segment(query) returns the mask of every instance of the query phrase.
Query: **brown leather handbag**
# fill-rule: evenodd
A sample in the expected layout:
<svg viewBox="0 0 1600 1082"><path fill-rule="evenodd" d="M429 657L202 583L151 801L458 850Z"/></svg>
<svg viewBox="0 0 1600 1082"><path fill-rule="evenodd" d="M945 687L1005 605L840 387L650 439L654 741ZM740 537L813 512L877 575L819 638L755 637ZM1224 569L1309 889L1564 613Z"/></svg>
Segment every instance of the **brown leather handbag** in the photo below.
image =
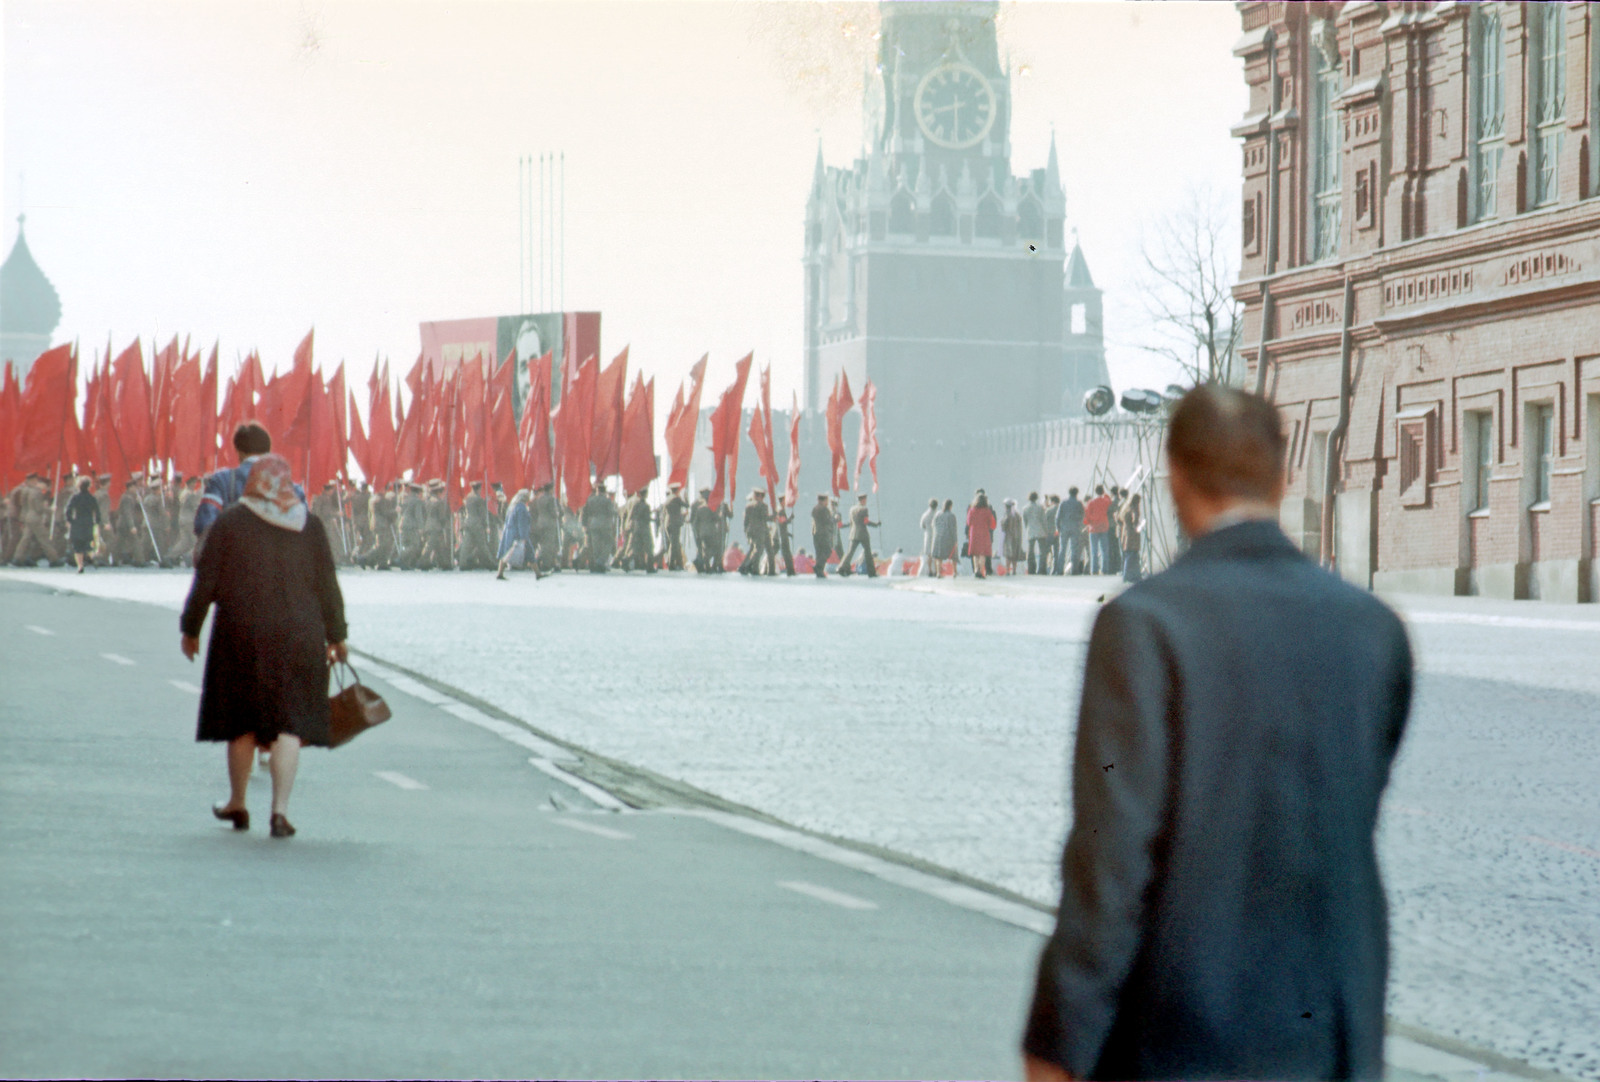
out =
<svg viewBox="0 0 1600 1082"><path fill-rule="evenodd" d="M358 672L347 662L342 662L334 667L335 676L339 683L339 691L330 697L330 749L341 746L367 730L387 720L392 716L390 708L380 695L360 682ZM352 681L347 687L340 672L341 666L350 670Z"/></svg>

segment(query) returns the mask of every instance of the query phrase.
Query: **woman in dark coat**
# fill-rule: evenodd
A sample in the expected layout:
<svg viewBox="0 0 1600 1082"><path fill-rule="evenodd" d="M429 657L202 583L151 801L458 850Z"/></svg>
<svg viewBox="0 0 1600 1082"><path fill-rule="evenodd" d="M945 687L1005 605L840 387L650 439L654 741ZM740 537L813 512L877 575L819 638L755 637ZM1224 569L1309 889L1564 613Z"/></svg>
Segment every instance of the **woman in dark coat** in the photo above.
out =
<svg viewBox="0 0 1600 1082"><path fill-rule="evenodd" d="M202 548L181 620L183 654L193 660L199 649L198 637L210 605L217 606L207 657L196 740L228 742L229 801L213 808L215 816L244 831L250 823L244 799L256 747L271 750L272 803L271 836L288 837L295 832L285 815L302 745L329 745L328 673L330 661L346 659L346 623L327 533L294 491L287 460L271 453L255 460L242 499L217 517Z"/></svg>
<svg viewBox="0 0 1600 1082"><path fill-rule="evenodd" d="M79 481L77 491L66 506L65 515L69 530L69 544L80 574L84 573L86 560L94 546L96 528L101 525L101 513L99 504L92 493L92 482L86 478Z"/></svg>

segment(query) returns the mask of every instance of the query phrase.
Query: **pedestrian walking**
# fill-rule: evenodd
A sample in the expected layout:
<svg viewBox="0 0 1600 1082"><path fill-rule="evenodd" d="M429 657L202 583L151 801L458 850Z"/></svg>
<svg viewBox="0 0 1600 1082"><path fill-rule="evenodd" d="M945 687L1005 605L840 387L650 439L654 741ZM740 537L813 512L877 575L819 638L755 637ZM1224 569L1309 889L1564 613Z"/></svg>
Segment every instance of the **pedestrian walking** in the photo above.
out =
<svg viewBox="0 0 1600 1082"><path fill-rule="evenodd" d="M939 513L939 503L936 498L929 500L928 508L923 513L919 523L922 533L921 566L918 573L931 577L937 577L936 560L934 555L936 530L935 523Z"/></svg>
<svg viewBox="0 0 1600 1082"><path fill-rule="evenodd" d="M531 545L532 528L532 518L529 506L530 496L527 490L521 490L513 498L501 536L497 565L497 580L505 580L507 569L514 568L519 569L525 565Z"/></svg>
<svg viewBox="0 0 1600 1082"><path fill-rule="evenodd" d="M1049 532L1046 522L1046 507L1040 504L1039 492L1030 492L1021 514L1027 545L1027 565L1029 574L1048 574L1049 546Z"/></svg>
<svg viewBox="0 0 1600 1082"><path fill-rule="evenodd" d="M1124 583L1137 583L1142 579L1141 560L1141 547L1143 524L1141 509L1141 494L1132 494L1118 513L1116 526L1122 552L1122 574Z"/></svg>
<svg viewBox="0 0 1600 1082"><path fill-rule="evenodd" d="M1168 570L1124 592L1100 610L1088 644L1072 771L1072 809L1056 928L1043 950L1023 1043L1027 1077L1035 1082L1068 1078L1381 1078L1387 957L1386 905L1374 841L1380 802L1406 722L1413 682L1412 658L1402 621L1370 594L1315 566L1277 526L1286 445L1277 411L1263 398L1211 384L1185 394L1170 417L1167 448L1171 491L1179 521L1193 545Z"/></svg>
<svg viewBox="0 0 1600 1082"><path fill-rule="evenodd" d="M1104 485L1096 484L1094 496L1084 506L1084 529L1088 536L1089 546L1089 574L1110 574L1110 524L1109 511L1112 499L1106 492Z"/></svg>
<svg viewBox="0 0 1600 1082"><path fill-rule="evenodd" d="M93 484L87 477L78 482L77 491L68 503L65 512L65 517L68 527L68 545L76 563L79 575L84 573L86 561L94 547L96 530L101 522L101 508L92 492Z"/></svg>
<svg viewBox="0 0 1600 1082"><path fill-rule="evenodd" d="M995 513L990 506L985 493L979 489L973 505L968 509L966 522L968 554L970 558L974 575L978 578L986 578L992 571L991 564L993 552L993 533L997 525Z"/></svg>
<svg viewBox="0 0 1600 1082"><path fill-rule="evenodd" d="M836 536L837 522L827 494L820 493L811 513L813 547L815 552L814 565L815 576L820 579L826 578L826 567L828 555L832 552L836 544Z"/></svg>
<svg viewBox="0 0 1600 1082"><path fill-rule="evenodd" d="M850 512L850 525L849 548L840 564L839 574L842 578L851 574L852 560L858 548L862 549L865 574L870 578L877 577L875 557L872 549L869 529L881 525L869 519L868 496L864 493L858 496L858 503Z"/></svg>
<svg viewBox="0 0 1600 1082"><path fill-rule="evenodd" d="M953 508L953 500L946 499L942 509L934 520L933 562L934 566L933 573L936 577L943 577L943 564L947 561L951 564L952 577L959 577L959 552L957 539L958 521Z"/></svg>
<svg viewBox="0 0 1600 1082"><path fill-rule="evenodd" d="M796 577L796 566L793 554L793 528L792 515L787 505L786 497L778 496L773 525L773 533L776 555L781 556L787 577Z"/></svg>
<svg viewBox="0 0 1600 1082"><path fill-rule="evenodd" d="M747 554L738 569L741 574L760 576L766 571L766 563L771 561L771 520L763 488L752 491L743 511L742 526L745 535Z"/></svg>
<svg viewBox="0 0 1600 1082"><path fill-rule="evenodd" d="M690 506L682 493L680 485L673 483L668 486L669 495L658 511L658 527L661 533L657 559L667 570L680 571L685 569L685 558L683 542L683 530L688 518Z"/></svg>
<svg viewBox="0 0 1600 1082"><path fill-rule="evenodd" d="M325 747L329 742L329 663L347 660L347 628L330 545L321 521L312 516L294 489L287 460L268 453L253 462L241 500L213 520L199 554L191 587L181 618L182 652L192 661L200 650L199 635L211 605L218 607L208 647L196 740L228 743L229 801L213 808L214 815L239 830L248 829L247 784L256 747L271 750L272 796L270 834L279 839L296 833L286 816L302 744Z"/></svg>
<svg viewBox="0 0 1600 1082"><path fill-rule="evenodd" d="M1023 518L1017 509L1015 501L1009 498L1004 501L1005 512L1001 520L1001 551L1006 573L1015 575L1026 558L1025 535L1026 530Z"/></svg>
<svg viewBox="0 0 1600 1082"><path fill-rule="evenodd" d="M1065 566L1071 575L1083 574L1086 561L1084 533L1085 505L1079 498L1079 488L1072 486L1057 513L1058 528L1061 532L1061 544ZM1059 567L1057 573L1062 573Z"/></svg>

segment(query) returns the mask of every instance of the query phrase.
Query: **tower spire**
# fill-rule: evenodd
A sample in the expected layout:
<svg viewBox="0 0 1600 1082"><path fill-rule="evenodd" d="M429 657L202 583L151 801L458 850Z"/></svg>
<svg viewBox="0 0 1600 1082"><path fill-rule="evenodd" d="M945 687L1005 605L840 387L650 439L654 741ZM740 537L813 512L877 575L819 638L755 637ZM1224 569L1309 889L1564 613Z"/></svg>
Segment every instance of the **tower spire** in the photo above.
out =
<svg viewBox="0 0 1600 1082"><path fill-rule="evenodd" d="M1046 185L1053 190L1060 190L1061 186L1055 131L1052 124L1049 150L1046 169Z"/></svg>

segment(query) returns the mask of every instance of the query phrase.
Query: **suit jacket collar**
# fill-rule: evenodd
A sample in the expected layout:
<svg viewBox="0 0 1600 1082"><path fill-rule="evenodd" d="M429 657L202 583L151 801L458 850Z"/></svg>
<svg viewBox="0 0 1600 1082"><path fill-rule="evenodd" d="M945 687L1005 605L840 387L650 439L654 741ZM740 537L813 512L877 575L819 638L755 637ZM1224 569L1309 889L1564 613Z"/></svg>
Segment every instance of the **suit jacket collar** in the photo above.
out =
<svg viewBox="0 0 1600 1082"><path fill-rule="evenodd" d="M1183 560L1243 560L1281 558L1304 558L1303 554L1284 533L1276 521L1254 519L1233 524L1206 534L1194 541Z"/></svg>

